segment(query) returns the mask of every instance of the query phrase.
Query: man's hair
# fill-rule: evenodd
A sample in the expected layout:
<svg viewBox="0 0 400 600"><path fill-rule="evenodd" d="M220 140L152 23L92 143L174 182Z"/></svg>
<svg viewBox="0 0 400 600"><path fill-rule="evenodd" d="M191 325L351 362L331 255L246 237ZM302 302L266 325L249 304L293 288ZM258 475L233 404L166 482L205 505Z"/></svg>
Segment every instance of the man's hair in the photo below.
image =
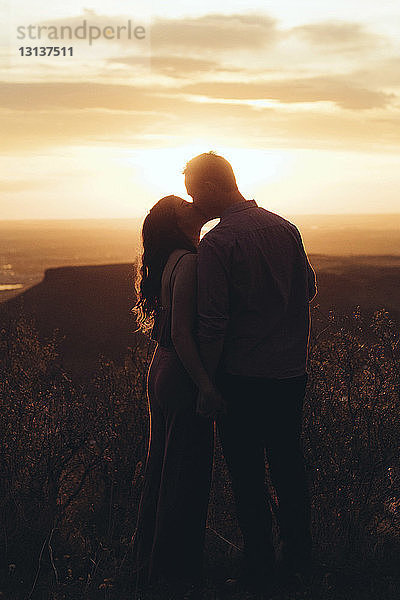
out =
<svg viewBox="0 0 400 600"><path fill-rule="evenodd" d="M226 159L212 151L198 155L189 161L182 172L189 177L193 186L201 185L204 182L209 181L214 183L221 189L225 191L230 191L237 190L237 182L231 165Z"/></svg>

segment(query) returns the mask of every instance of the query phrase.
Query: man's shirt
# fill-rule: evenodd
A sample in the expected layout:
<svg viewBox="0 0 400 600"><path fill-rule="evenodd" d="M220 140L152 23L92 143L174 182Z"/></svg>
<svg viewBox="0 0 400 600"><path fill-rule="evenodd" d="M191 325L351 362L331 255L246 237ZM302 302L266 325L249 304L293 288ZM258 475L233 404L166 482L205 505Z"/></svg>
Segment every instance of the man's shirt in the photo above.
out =
<svg viewBox="0 0 400 600"><path fill-rule="evenodd" d="M307 350L309 331L309 302L316 294L315 274L308 261L299 232L295 226L283 218L258 206L253 199L230 206L221 216L220 222L201 240L198 250L198 336L200 344L223 338L224 344L219 368L226 372L239 375L278 378L295 377L306 373Z"/></svg>

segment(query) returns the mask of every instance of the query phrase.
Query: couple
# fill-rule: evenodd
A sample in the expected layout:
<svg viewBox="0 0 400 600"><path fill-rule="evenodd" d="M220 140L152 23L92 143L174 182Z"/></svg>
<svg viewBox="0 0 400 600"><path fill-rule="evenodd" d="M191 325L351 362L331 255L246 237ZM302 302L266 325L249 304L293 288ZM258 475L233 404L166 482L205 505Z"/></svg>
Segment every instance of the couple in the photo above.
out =
<svg viewBox="0 0 400 600"><path fill-rule="evenodd" d="M172 196L163 197L150 211L143 224L143 252L136 309L141 327L145 330L152 324L152 336L158 343L148 372L148 394L151 418L151 435L135 540L136 567L147 582L165 580L180 589L201 586L203 546L213 457L213 422L216 421L233 487L239 524L244 540L243 567L239 577L225 582L226 589L268 590L275 580L278 569L289 579L298 573L306 576L310 565L310 507L300 441L302 408L307 379L306 364L309 329L309 302L316 294L315 275L307 259L299 232L290 222L246 199L239 192L231 165L222 157L210 152L189 160L184 171L186 188L194 203ZM265 482L265 452L279 504L277 516L281 540L278 566L272 539L271 504ZM201 226L218 216L221 221L199 241Z"/></svg>

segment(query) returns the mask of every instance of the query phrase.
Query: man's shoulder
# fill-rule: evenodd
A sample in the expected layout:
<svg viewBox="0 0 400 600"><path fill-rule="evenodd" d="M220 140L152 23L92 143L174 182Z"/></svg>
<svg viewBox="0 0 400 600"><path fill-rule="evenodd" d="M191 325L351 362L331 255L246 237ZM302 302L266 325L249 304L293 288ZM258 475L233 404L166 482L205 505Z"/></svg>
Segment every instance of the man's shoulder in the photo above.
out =
<svg viewBox="0 0 400 600"><path fill-rule="evenodd" d="M199 248L212 244L222 238L226 238L226 233L224 225L221 221L215 225L211 230L204 234L199 243Z"/></svg>
<svg viewBox="0 0 400 600"><path fill-rule="evenodd" d="M296 226L283 216L268 210L262 207L258 206L257 209L259 216L267 223L274 224L278 224L285 225L291 228Z"/></svg>
<svg viewBox="0 0 400 600"><path fill-rule="evenodd" d="M241 237L247 233L253 232L255 227L263 229L274 228L290 230L297 236L298 230L296 226L288 220L282 216L257 205L253 207L240 221L236 217L238 216L233 214L232 218L227 218L221 221L207 233L203 237L200 243L199 247L224 245L225 247L233 244L236 237Z"/></svg>
<svg viewBox="0 0 400 600"><path fill-rule="evenodd" d="M269 227L273 229L277 232L285 233L286 236L288 233L296 238L302 237L296 225L284 217L276 213L267 210L259 206L260 214L260 222L263 221L266 227Z"/></svg>

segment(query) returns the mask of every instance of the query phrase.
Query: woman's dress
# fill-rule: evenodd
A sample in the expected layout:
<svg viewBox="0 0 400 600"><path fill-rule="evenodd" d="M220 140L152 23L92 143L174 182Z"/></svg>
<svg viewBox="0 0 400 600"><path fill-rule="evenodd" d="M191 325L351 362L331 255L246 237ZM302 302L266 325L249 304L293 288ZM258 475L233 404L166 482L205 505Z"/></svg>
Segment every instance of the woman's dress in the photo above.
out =
<svg viewBox="0 0 400 600"><path fill-rule="evenodd" d="M156 321L152 337L159 341L148 372L148 395L150 414L150 439L135 539L135 552L136 568L149 583L161 579L193 583L199 582L202 574L203 550L211 474L213 446L213 425L210 420L197 416L195 412L197 388L180 361L171 340L171 293L169 304L162 309ZM186 252L182 251L174 266L173 271ZM169 282L170 293L172 275L171 271Z"/></svg>

